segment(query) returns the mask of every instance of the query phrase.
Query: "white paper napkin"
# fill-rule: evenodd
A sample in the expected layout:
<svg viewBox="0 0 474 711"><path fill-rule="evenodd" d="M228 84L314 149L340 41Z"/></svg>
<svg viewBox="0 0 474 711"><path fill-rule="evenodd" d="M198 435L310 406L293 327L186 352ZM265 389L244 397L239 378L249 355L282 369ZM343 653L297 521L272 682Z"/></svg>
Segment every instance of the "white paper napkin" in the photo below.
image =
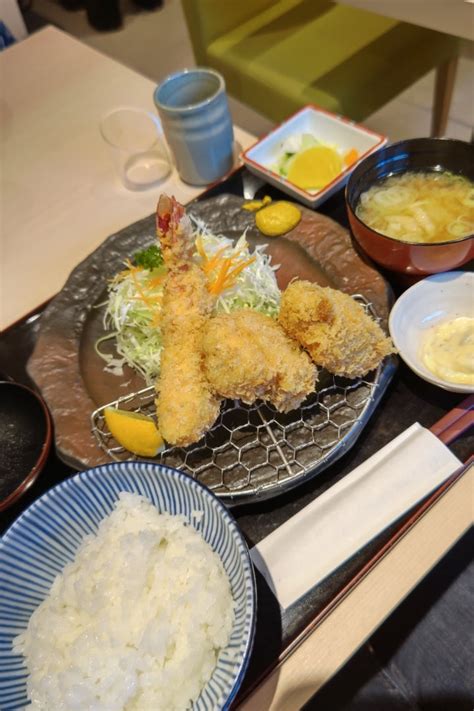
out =
<svg viewBox="0 0 474 711"><path fill-rule="evenodd" d="M288 607L315 585L319 583L340 565L448 478L462 464L440 440L420 425L416 423L265 538L251 550L252 561L262 573L283 608Z"/></svg>

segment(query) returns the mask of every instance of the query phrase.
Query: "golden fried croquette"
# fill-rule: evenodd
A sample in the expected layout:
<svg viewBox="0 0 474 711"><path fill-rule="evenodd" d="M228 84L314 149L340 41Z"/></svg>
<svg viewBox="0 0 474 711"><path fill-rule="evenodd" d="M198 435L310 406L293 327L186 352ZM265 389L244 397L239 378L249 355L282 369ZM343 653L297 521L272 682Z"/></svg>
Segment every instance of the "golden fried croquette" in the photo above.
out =
<svg viewBox="0 0 474 711"><path fill-rule="evenodd" d="M293 281L282 294L279 318L279 322L287 334L298 341L309 353L316 364L323 367L331 373L349 378L361 377L378 366L385 356L394 352L393 344L378 325L351 296L328 287L324 288L307 281Z"/></svg>
<svg viewBox="0 0 474 711"><path fill-rule="evenodd" d="M214 391L224 397L241 400L249 405L259 399L270 401L279 411L286 412L298 407L308 394L314 390L317 372L309 357L300 348L297 343L288 338L276 321L270 317L251 310L244 309L228 314L220 314L209 320L205 325L203 342L205 369L207 379Z"/></svg>

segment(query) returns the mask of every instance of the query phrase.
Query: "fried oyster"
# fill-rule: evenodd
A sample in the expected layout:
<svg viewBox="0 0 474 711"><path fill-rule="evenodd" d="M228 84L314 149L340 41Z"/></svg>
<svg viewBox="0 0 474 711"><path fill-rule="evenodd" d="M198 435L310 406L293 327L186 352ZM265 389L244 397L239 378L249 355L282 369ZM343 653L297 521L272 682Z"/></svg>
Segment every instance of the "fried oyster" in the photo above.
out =
<svg viewBox="0 0 474 711"><path fill-rule="evenodd" d="M279 322L287 334L298 341L308 352L315 363L336 375L352 378L363 376L378 366L384 357L394 352L393 344L373 318L365 312L364 308L349 295L328 287L323 287L307 281L295 281L290 284L282 295L279 318Z"/></svg>
<svg viewBox="0 0 474 711"><path fill-rule="evenodd" d="M213 391L226 398L239 399L248 404L253 404L258 398L271 402L279 411L286 412L298 407L308 394L314 391L317 371L307 354L300 348L298 344L288 337L276 321L270 317L255 311L244 309L228 314L220 314L210 319L205 325L203 343L205 370L207 379Z"/></svg>

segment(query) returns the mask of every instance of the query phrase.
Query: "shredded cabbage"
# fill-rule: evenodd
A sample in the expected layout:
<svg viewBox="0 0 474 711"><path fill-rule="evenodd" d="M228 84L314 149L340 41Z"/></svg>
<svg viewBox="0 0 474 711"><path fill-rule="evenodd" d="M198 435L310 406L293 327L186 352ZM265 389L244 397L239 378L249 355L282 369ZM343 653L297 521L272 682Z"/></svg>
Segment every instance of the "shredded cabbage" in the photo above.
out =
<svg viewBox="0 0 474 711"><path fill-rule="evenodd" d="M164 279L158 278L165 275L165 267L159 269L133 268L118 274L110 284L103 322L105 330L110 332L95 343L97 354L106 361L105 370L118 375L123 374L123 364L138 370L148 384L152 384L159 374L162 345L162 335L160 325ZM203 223L193 219L194 239L199 238L207 256L212 258L220 249L222 258L234 256L243 261L254 258L235 278L233 285L216 295L214 312L230 312L242 308L250 308L275 318L279 312L280 294L275 275L276 267L272 267L264 245L257 246L251 255L244 233L236 243L224 236L211 234ZM101 351L102 342L115 338L115 347L118 357ZM194 257L198 264L202 263L202 258L196 250Z"/></svg>
<svg viewBox="0 0 474 711"><path fill-rule="evenodd" d="M156 287L153 283L160 274L165 275L165 270L161 268L158 270L138 269L132 274L127 271L115 278L109 286L109 294L103 320L104 328L113 332L96 342L96 351L107 363L106 370L118 375L122 374L125 363L139 371L147 383L151 384L159 371L162 345L162 338L159 322L161 314L161 302L163 287L163 279ZM101 352L99 348L102 341L115 338L115 349L120 358ZM143 300L143 294L147 300Z"/></svg>
<svg viewBox="0 0 474 711"><path fill-rule="evenodd" d="M280 294L275 275L278 266L272 268L270 256L265 253L265 245L258 245L251 255L246 240L245 232L236 243L222 235L214 235L208 231L203 223L197 220L193 220L197 236L199 236L207 254L211 256L222 250L222 257L229 257L239 253L241 258L245 259L251 256L255 258L253 262L244 268L241 273L237 276L235 285L225 290L217 296L215 305L214 312L225 312L229 313L239 308L250 308L275 318L279 313ZM198 263L202 262L196 251L195 257Z"/></svg>

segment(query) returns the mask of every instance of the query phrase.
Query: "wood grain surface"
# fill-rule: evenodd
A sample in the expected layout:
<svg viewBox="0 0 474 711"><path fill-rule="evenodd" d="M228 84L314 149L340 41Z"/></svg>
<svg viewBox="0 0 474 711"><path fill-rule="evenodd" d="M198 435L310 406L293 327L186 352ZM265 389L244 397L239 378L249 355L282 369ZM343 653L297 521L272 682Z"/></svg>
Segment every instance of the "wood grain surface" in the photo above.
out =
<svg viewBox="0 0 474 711"><path fill-rule="evenodd" d="M99 127L102 116L113 108L125 105L143 108L156 114L153 102L154 82L82 43L56 28L48 27L0 52L0 73L2 77L2 95L0 99L0 147L3 168L0 172L2 251L0 271L0 331L48 300L61 289L72 269L110 235L154 211L159 192L164 189L185 203L202 192L202 188L186 185L179 178L175 169L156 190L129 191L120 183L108 147L100 136ZM238 127L234 127L235 139L240 148L248 148L256 138Z"/></svg>

